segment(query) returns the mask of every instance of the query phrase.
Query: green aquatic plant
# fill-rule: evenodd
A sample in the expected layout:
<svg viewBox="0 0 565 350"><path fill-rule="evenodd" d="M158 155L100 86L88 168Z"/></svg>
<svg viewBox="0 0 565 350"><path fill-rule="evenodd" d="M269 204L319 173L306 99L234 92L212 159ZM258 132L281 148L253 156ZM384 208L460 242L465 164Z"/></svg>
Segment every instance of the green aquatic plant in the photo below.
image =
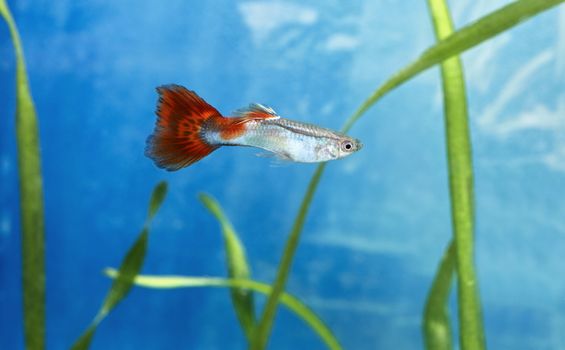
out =
<svg viewBox="0 0 565 350"><path fill-rule="evenodd" d="M251 274L244 247L231 223L227 218L222 209L215 199L206 194L202 193L198 197L203 204L212 214L220 224L224 241L228 274L229 279L239 279L246 280L251 278ZM255 312L253 295L249 290L241 288L231 288L231 293L233 306L243 331L248 341L252 339L255 323Z"/></svg>
<svg viewBox="0 0 565 350"><path fill-rule="evenodd" d="M305 196L302 202L292 228L283 253L276 278L271 292L268 298L254 338L249 349L257 350L266 348L276 311L278 300L283 293L285 286L291 267L294 255L299 243L300 236L308 211L309 206L312 200L327 163L322 163L317 168L314 175L311 179Z"/></svg>
<svg viewBox="0 0 565 350"><path fill-rule="evenodd" d="M426 349L441 350L448 350L453 349L452 331L447 302L449 297L456 264L455 257L455 245L451 241L441 260L428 295L424 309L422 327L425 345Z"/></svg>
<svg viewBox="0 0 565 350"><path fill-rule="evenodd" d="M451 209L455 244L451 244L439 268L438 279L434 281L429 298L430 305L425 308L423 326L425 331L424 338L428 349L451 348L451 336L447 313L447 302L451 281L452 269L455 261L456 270L459 313L460 343L461 349L484 349L484 335L476 272L474 268L474 206L472 156L464 74L460 56L454 56L441 63L441 77L443 89L446 138ZM441 40L453 33L453 25L449 10L445 0L427 0L437 40Z"/></svg>
<svg viewBox="0 0 565 350"><path fill-rule="evenodd" d="M5 0L0 0L0 14L7 23L14 48L16 63L16 134L18 154L19 184L20 189L22 260L24 330L25 342L27 349L36 350L45 349L45 268L43 196L40 151L40 143L37 117L29 86L21 40L14 20Z"/></svg>
<svg viewBox="0 0 565 350"><path fill-rule="evenodd" d="M175 276L149 275L139 275L134 279L134 284L141 287L156 289L199 288L230 288L233 290L245 290L254 291L266 295L270 293L272 289L271 285L248 279L230 279L210 277ZM282 293L279 302L286 307L307 324L321 339L327 346L330 350L341 350L342 348L338 341L324 322L309 308L297 298L287 293ZM111 278L115 278L119 276L118 270L107 268L104 273Z"/></svg>
<svg viewBox="0 0 565 350"><path fill-rule="evenodd" d="M251 341L255 328L254 301L252 291L268 295L272 289L270 285L252 280L244 248L234 228L215 199L206 194L200 194L199 197L204 206L213 214L220 224L225 245L226 259L228 278L180 276L159 276L139 275L133 280L134 284L142 287L158 289L192 288L197 287L214 287L231 288L232 303L242 329L247 339ZM279 302L289 308L313 330L331 350L342 350L341 346L331 331L318 316L298 299L286 293L282 293ZM106 268L105 273L108 277L116 279L123 273L111 268ZM89 336L87 331L83 337ZM135 250L131 247L130 252Z"/></svg>
<svg viewBox="0 0 565 350"><path fill-rule="evenodd" d="M199 196L201 201L220 223L224 237L227 262L228 275L232 282L225 283L235 283L232 287L232 298L234 307L239 318L249 343L251 344L256 327L253 300L251 294L248 299L242 298L242 291L246 291L244 287L237 289L238 284L238 280L245 282L250 276L249 269L243 246L234 229L219 205L213 198L205 194ZM281 296L280 302L288 307L293 311L315 331L331 350L341 350L340 344L328 327L323 323L319 317L296 299L283 293ZM251 284L248 288L268 295L272 290L271 286L250 280ZM239 291L239 298L235 298L233 292ZM287 299L291 301L295 300L296 302L287 303L283 298ZM247 324L241 321L247 319ZM208 286L215 286L213 283ZM256 287L262 286L259 290Z"/></svg>
<svg viewBox="0 0 565 350"><path fill-rule="evenodd" d="M419 58L399 71L381 85L369 97L346 122L341 131L346 132L379 100L397 87L424 71L489 39L539 13L560 4L565 0L522 0L511 3L492 13L449 35L425 51ZM251 347L252 350L260 350L265 348L269 339L274 317L276 313L277 301L284 289L292 263L293 258L298 245L306 215L322 175L325 169L325 164L321 164L316 169L311 179L283 252L273 289L268 299ZM472 237L456 234L455 239L462 239L461 243L455 240L455 244L466 245L458 250L465 253L459 258L470 258L467 253L472 252L473 246ZM466 302L461 305L461 297L459 307L472 308L463 312L467 315L476 314L479 306L473 298L465 297ZM457 262L466 266L462 271L469 271L472 267L472 260ZM457 158L467 150L457 148L452 150ZM475 337L481 338L482 330L476 330ZM474 335L466 334L461 336L463 340ZM481 343L482 339L474 339L474 343ZM472 193L472 186L468 192ZM473 182L468 182L471 187Z"/></svg>
<svg viewBox="0 0 565 350"><path fill-rule="evenodd" d="M121 300L125 298L133 286L135 277L142 268L147 249L149 232L149 228L152 220L159 209L166 196L167 190L167 182L161 182L155 188L150 199L147 217L142 230L138 237L127 253L123 260L119 269L119 278L115 279L100 308L96 316L86 330L72 346L72 350L79 350L88 349L97 328L100 323L118 304Z"/></svg>

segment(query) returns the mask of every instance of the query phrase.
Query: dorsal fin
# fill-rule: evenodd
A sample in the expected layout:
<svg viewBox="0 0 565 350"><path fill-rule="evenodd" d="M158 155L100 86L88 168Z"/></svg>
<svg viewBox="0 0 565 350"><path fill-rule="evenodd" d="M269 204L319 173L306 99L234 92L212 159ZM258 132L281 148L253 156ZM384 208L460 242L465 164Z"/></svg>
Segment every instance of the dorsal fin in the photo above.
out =
<svg viewBox="0 0 565 350"><path fill-rule="evenodd" d="M272 119L279 119L280 117L272 108L256 103L251 103L248 107L240 109L234 112L235 116L241 118L241 122L246 122L252 120L258 120L265 119L263 120Z"/></svg>

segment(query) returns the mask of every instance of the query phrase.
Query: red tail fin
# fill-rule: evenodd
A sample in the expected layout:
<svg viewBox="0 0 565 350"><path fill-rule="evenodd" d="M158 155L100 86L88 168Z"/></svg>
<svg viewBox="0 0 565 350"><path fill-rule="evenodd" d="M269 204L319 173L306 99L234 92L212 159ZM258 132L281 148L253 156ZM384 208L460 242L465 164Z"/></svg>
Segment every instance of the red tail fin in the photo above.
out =
<svg viewBox="0 0 565 350"><path fill-rule="evenodd" d="M160 96L156 113L158 117L154 132L147 140L145 154L154 161L157 166L172 171L188 166L206 156L220 146L208 144L204 138L203 140L201 129L205 121L211 118L221 118L221 114L213 107L200 98L196 93L178 85L167 85L156 88Z"/></svg>

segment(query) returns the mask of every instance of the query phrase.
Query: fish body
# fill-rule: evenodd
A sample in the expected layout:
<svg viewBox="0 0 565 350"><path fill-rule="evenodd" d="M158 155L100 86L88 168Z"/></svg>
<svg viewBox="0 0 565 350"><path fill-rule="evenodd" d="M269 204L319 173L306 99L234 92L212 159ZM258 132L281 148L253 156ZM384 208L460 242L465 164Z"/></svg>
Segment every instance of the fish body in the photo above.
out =
<svg viewBox="0 0 565 350"><path fill-rule="evenodd" d="M281 118L262 120L253 120L245 123L245 129L240 135L230 139L222 138L220 133L210 133L206 134L206 140L212 144L219 144L229 146L249 146L263 149L273 153L281 159L297 162L321 162L340 158L350 154L360 147L360 143L356 140L333 131L310 124L290 120Z"/></svg>
<svg viewBox="0 0 565 350"><path fill-rule="evenodd" d="M177 170L195 162L222 146L247 146L259 148L270 152L282 159L297 162L323 162L344 157L353 153L363 146L358 140L337 132L311 124L294 121L279 117L271 108L258 104L252 104L248 107L237 111L233 117L226 118L192 91L178 85L167 85L157 89L160 95L157 111L158 117L154 133L147 140L146 155L155 161L158 166L170 170Z"/></svg>

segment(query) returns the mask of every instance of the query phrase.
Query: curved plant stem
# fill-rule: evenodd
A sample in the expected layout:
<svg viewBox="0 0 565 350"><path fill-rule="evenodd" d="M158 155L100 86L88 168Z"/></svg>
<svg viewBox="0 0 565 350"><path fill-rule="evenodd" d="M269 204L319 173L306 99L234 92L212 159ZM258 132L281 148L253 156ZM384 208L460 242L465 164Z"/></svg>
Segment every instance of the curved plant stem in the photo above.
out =
<svg viewBox="0 0 565 350"><path fill-rule="evenodd" d="M278 273L271 292L268 298L261 318L257 326L253 340L249 348L255 350L263 349L266 347L271 331L274 318L276 313L278 301L283 292L291 267L294 255L299 243L299 240L308 210L326 165L322 162L317 168L309 183L307 191L303 200L286 244L280 264Z"/></svg>
<svg viewBox="0 0 565 350"><path fill-rule="evenodd" d="M0 14L5 20L8 26L14 47L16 59L16 132L17 140L21 214L22 244L22 260L24 327L26 349L44 349L45 345L45 270L43 197L38 124L36 113L30 91L21 42L16 25L5 0L0 0Z"/></svg>
<svg viewBox="0 0 565 350"><path fill-rule="evenodd" d="M416 60L399 71L381 85L369 97L346 122L341 131L346 132L379 100L392 90L429 68L453 56L461 53L542 12L561 3L565 0L520 0L512 3L474 22L449 36L428 49ZM317 186L325 168L325 164L321 164L317 168L309 184L298 214L286 244L275 281L273 290L269 296L252 343L249 349L256 350L261 350L266 347L276 312L277 300L284 289L306 215Z"/></svg>
<svg viewBox="0 0 565 350"><path fill-rule="evenodd" d="M471 143L468 123L467 102L464 76L460 56L454 56L444 61L441 65L441 72L444 100L448 169L453 232L454 236L457 274L460 345L462 350L477 350L484 349L484 339L480 300L478 291L477 278L474 266L474 192ZM453 26L450 14L445 0L428 0L437 39L441 40L452 34Z"/></svg>

